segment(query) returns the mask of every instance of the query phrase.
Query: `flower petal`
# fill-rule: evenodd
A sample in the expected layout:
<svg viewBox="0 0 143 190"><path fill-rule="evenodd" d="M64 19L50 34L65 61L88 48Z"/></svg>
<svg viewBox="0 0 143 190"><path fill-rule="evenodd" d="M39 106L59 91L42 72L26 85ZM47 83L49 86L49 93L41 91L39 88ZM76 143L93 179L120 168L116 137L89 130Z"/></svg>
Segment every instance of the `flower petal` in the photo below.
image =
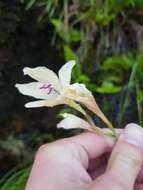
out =
<svg viewBox="0 0 143 190"><path fill-rule="evenodd" d="M45 85L43 89L43 85L45 84L38 82L30 82L32 83L22 84L16 84L15 86L22 94L34 97L38 99L52 99L57 97L58 95L50 85L49 87L51 88L46 88Z"/></svg>
<svg viewBox="0 0 143 190"><path fill-rule="evenodd" d="M94 99L93 95L92 94L86 87L84 84L75 83L73 84L68 86L64 92L64 96L76 101L81 103L85 104L90 101L93 101Z"/></svg>
<svg viewBox="0 0 143 190"><path fill-rule="evenodd" d="M91 97L89 98L93 97L92 93L88 90L84 84L76 83L75 83L71 85L70 86L69 88L76 91L76 95L77 94L82 97Z"/></svg>
<svg viewBox="0 0 143 190"><path fill-rule="evenodd" d="M51 70L45 67L43 67L39 66L41 67L32 68L26 67L23 69L24 75L28 75L32 78L40 82L52 84L52 85L56 90L60 91L61 87L61 85L57 75Z"/></svg>
<svg viewBox="0 0 143 190"><path fill-rule="evenodd" d="M58 128L71 129L79 128L84 129L91 131L92 131L92 129L89 123L82 119L72 114L66 114L66 118L64 119L59 123L58 124L57 126Z"/></svg>
<svg viewBox="0 0 143 190"><path fill-rule="evenodd" d="M60 81L63 86L66 86L70 84L71 79L71 75L72 69L76 63L74 60L68 62L64 65L63 65L59 71L59 73L58 73Z"/></svg>
<svg viewBox="0 0 143 190"><path fill-rule="evenodd" d="M33 108L40 107L44 107L45 105L46 100L41 100L37 101L34 101L26 103L25 106L27 108Z"/></svg>
<svg viewBox="0 0 143 190"><path fill-rule="evenodd" d="M55 98L57 99L49 100L42 100L30 102L25 104L25 107L28 108L43 107L52 107L57 105L64 104L63 100L59 98Z"/></svg>
<svg viewBox="0 0 143 190"><path fill-rule="evenodd" d="M107 124L109 128L113 128L111 123L103 113L96 102L92 94L86 87L84 84L75 83L75 84L70 85L68 90L66 90L67 94L65 95L72 99L83 104L90 110L93 112L99 117ZM70 92L71 90L71 94Z"/></svg>

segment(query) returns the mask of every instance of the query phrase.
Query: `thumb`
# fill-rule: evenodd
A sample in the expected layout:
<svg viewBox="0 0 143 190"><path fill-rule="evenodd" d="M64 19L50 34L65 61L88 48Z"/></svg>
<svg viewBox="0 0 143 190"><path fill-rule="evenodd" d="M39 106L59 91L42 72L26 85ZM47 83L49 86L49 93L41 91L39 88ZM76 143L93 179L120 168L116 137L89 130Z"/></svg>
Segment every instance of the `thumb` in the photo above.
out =
<svg viewBox="0 0 143 190"><path fill-rule="evenodd" d="M136 179L137 176L140 170L143 163L143 129L139 126L135 124L128 124L123 132L120 136L114 148L109 160L107 169L104 175L96 181L95 182L97 189L103 189L118 190L133 190Z"/></svg>

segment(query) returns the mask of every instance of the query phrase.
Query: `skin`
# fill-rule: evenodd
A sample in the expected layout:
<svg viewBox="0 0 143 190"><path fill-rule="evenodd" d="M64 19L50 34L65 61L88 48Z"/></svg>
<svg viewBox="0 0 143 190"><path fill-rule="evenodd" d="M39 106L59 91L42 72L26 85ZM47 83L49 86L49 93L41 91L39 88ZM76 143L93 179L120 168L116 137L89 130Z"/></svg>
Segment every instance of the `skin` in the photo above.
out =
<svg viewBox="0 0 143 190"><path fill-rule="evenodd" d="M26 190L94 190L104 190L102 189L111 190L143 190L143 131L140 127L135 124L129 124L126 129L120 132L121 134L116 144L111 138L101 136L91 133L84 133L80 135L73 137L60 140L44 145L38 150L32 170L26 186ZM133 132L131 135L131 130Z"/></svg>

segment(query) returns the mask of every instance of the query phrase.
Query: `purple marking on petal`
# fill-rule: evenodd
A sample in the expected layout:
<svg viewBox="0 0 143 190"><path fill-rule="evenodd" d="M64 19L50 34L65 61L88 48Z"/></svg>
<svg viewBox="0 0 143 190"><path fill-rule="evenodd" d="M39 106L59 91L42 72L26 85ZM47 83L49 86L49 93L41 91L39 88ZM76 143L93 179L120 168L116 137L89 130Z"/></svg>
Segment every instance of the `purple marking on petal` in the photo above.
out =
<svg viewBox="0 0 143 190"><path fill-rule="evenodd" d="M46 89L50 87L52 85L50 84L42 84L44 85L39 88L42 89Z"/></svg>
<svg viewBox="0 0 143 190"><path fill-rule="evenodd" d="M51 84L44 84L38 89L41 89L42 91L42 89L47 91L47 94L50 94L52 92L53 88Z"/></svg>

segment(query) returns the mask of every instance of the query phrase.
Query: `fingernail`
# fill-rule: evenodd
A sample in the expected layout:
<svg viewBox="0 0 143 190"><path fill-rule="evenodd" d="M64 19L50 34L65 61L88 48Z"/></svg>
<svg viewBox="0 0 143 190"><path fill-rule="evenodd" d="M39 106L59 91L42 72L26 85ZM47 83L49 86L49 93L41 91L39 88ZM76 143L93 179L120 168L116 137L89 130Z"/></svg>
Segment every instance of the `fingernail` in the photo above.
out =
<svg viewBox="0 0 143 190"><path fill-rule="evenodd" d="M122 139L123 139L130 144L137 146L138 146L138 147L143 149L143 127L142 129L139 125L135 124L128 124L123 132L120 137Z"/></svg>

